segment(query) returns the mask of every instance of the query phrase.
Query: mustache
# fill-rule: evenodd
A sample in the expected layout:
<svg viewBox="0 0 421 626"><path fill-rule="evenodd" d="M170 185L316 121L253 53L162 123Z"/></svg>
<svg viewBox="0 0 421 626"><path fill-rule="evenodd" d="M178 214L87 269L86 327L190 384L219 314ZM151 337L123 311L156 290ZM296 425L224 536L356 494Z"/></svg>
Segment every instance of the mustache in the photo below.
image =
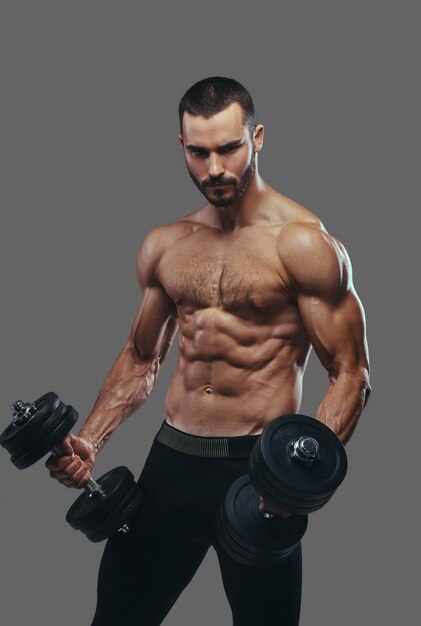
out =
<svg viewBox="0 0 421 626"><path fill-rule="evenodd" d="M202 188L211 187L216 185L225 184L235 184L237 180L231 179L227 179L221 178L219 179L209 179L202 182Z"/></svg>

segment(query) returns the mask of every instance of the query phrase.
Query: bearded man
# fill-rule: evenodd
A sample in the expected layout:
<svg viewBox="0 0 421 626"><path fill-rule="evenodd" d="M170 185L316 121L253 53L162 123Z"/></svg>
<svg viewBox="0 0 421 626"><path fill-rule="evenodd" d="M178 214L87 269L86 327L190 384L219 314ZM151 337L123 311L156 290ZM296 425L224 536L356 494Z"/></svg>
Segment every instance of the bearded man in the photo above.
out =
<svg viewBox="0 0 421 626"><path fill-rule="evenodd" d="M97 608L92 626L140 625L153 626L161 623L198 568L211 545L217 552L224 587L236 626L269 624L298 625L301 594L301 544L281 564L264 568L247 567L232 559L221 547L216 530L218 509L232 481L247 473L247 457L266 425L280 415L299 412L304 372L312 346L328 374L328 386L315 417L332 429L344 444L350 439L370 392L368 355L363 308L353 286L351 264L344 246L328 232L313 213L266 184L258 172L258 155L263 145L264 127L257 123L251 95L239 82L225 77L209 77L193 85L182 98L179 106L180 128L179 140L191 179L207 200L195 211L170 224L152 229L143 240L136 269L143 296L127 342L104 382L94 407L78 435L67 435L60 448L64 456L46 461L51 475L66 486L80 488L88 482L97 454L116 428L143 404L153 387L164 359L178 330L178 363L166 396L164 420L155 437L139 479L146 501L130 532L109 538L100 565ZM225 454L215 453L215 441L224 443ZM262 501L266 509L280 515L287 514Z"/></svg>

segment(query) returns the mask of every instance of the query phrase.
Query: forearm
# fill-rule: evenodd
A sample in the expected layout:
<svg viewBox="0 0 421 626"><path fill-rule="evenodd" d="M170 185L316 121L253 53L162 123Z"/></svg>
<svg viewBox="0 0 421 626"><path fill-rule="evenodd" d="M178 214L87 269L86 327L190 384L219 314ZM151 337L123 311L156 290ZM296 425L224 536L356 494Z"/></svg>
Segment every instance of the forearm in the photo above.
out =
<svg viewBox="0 0 421 626"><path fill-rule="evenodd" d="M327 392L323 398L316 415L317 419L329 426L338 436L344 445L346 444L353 432L371 391L368 378L368 372L364 368L356 371L342 371L330 375L330 383Z"/></svg>
<svg viewBox="0 0 421 626"><path fill-rule="evenodd" d="M78 436L88 439L93 443L96 453L100 450L117 427L140 407L152 391L158 373L160 360L156 358L148 360L142 359L136 355L132 345L128 343L119 356L104 381L100 390L94 406Z"/></svg>

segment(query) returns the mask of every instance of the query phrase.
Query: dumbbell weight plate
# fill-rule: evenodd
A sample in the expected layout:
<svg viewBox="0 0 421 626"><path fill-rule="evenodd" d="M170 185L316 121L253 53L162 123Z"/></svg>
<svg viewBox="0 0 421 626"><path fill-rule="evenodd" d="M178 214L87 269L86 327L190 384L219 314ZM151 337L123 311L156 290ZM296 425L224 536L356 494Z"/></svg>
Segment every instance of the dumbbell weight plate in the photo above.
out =
<svg viewBox="0 0 421 626"><path fill-rule="evenodd" d="M29 455L29 459L33 454L34 462L50 451L53 446L47 449L45 441L50 435L61 423L67 411L67 407L63 402L59 402L58 406L48 415L44 415L43 419L38 421L36 429L32 429L28 432L29 429L22 429L20 438L13 447L12 460L14 464L16 459L20 459ZM33 425L28 423L28 427ZM46 452L42 452L45 448Z"/></svg>
<svg viewBox="0 0 421 626"><path fill-rule="evenodd" d="M40 427L36 435L36 439L26 440L28 444L28 448L24 453L17 457L13 456L11 460L18 469L23 469L28 467L36 462L51 451L55 446L59 444L69 432L78 419L78 414L72 406L68 405L60 404L51 416Z"/></svg>
<svg viewBox="0 0 421 626"><path fill-rule="evenodd" d="M291 516L285 519L278 516L265 518L259 509L260 498L249 476L245 475L236 480L229 488L221 508L219 522L219 530L221 543L233 557L244 564L256 567L274 565L285 559L292 551L300 541L307 527L307 515Z"/></svg>
<svg viewBox="0 0 421 626"><path fill-rule="evenodd" d="M59 397L53 392L48 392L39 398L33 403L38 410L20 424L11 422L0 435L0 443L12 456L16 449L21 446L23 441L30 439L36 432L40 425L44 423L47 418L52 414L61 403Z"/></svg>
<svg viewBox="0 0 421 626"><path fill-rule="evenodd" d="M104 496L97 492L91 495L85 491L79 496L70 508L66 516L66 520L74 529L82 531L92 541L100 541L111 535L122 526L130 521L124 516L136 514L141 505L140 489L135 482L132 472L126 467L120 466L104 474L96 481L100 486Z"/></svg>
<svg viewBox="0 0 421 626"><path fill-rule="evenodd" d="M278 556L274 550L268 550L263 548L259 548L246 542L234 529L230 522L225 508L221 506L220 513L220 520L222 531L220 538L222 545L235 555L241 557L241 562L247 565L251 563L256 566L260 565L264 566L268 564L266 560L269 554L272 560ZM281 559L283 560L286 549L281 549ZM256 507L258 506L256 501Z"/></svg>
<svg viewBox="0 0 421 626"><path fill-rule="evenodd" d="M141 489L136 484L126 496L110 514L101 527L91 528L86 534L88 539L93 542L100 542L112 536L124 527L129 529L142 508L144 499Z"/></svg>
<svg viewBox="0 0 421 626"><path fill-rule="evenodd" d="M238 537L233 533L223 514L223 508L221 508L218 521L219 535L220 544L224 549L233 559L246 566L255 568L276 566L287 558L296 548L298 544L294 544L283 549L278 554L274 551L270 552L260 552L245 547L237 541Z"/></svg>
<svg viewBox="0 0 421 626"><path fill-rule="evenodd" d="M267 425L257 443L258 448L254 457L262 471L270 477L270 482L287 496L305 501L318 500L330 497L345 477L347 469L347 459L344 447L333 431L320 421L308 416L297 414L280 416ZM316 439L319 445L319 459L308 465L291 458L290 453L290 444L302 436L307 436ZM253 470L249 456L249 472Z"/></svg>
<svg viewBox="0 0 421 626"><path fill-rule="evenodd" d="M82 530L92 525L94 526L102 523L104 516L108 515L122 497L124 497L131 488L134 483L134 476L128 468L123 466L119 466L107 472L100 477L96 481L104 495L100 493L89 494L88 492L83 492L75 501L70 508L66 516L66 520L73 528Z"/></svg>
<svg viewBox="0 0 421 626"><path fill-rule="evenodd" d="M20 425L10 424L0 436L0 444L7 449L11 456L12 463L19 469L24 469L35 463L62 441L78 419L78 414L74 408L61 402L56 394L50 392L37 399L34 403L36 407L36 412Z"/></svg>
<svg viewBox="0 0 421 626"><path fill-rule="evenodd" d="M303 498L302 493L298 498L285 493L284 485L282 488L272 482L273 478L269 472L264 473L262 465L259 461L260 457L256 454L257 446L255 447L250 455L249 460L249 473L258 492L269 503L280 508L280 509L295 515L304 515L316 511L326 504L328 500L331 496L326 497L325 495L317 499L314 497L310 499Z"/></svg>

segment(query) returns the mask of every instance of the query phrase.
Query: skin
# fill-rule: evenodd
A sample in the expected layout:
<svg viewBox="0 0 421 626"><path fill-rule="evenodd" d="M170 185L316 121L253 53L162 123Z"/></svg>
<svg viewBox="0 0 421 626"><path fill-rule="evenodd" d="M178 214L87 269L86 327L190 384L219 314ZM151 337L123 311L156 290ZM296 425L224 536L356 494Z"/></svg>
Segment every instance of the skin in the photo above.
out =
<svg viewBox="0 0 421 626"><path fill-rule="evenodd" d="M368 354L363 307L353 286L351 262L343 245L328 232L312 212L268 186L259 175L257 160L263 144L264 126L257 125L252 136L245 123L242 108L236 102L209 119L185 113L179 140L191 178L209 202L175 223L153 229L145 238L138 257L137 274L143 296L127 342L102 385L94 407L77 437L71 433L61 444L63 458L50 457L46 464L52 476L68 487L81 487L87 483L97 454L114 430L146 401L178 329L178 363L166 397L166 421L187 433L206 436L231 436L261 433L267 423L280 415L299 412L304 372L312 346L328 374L328 386L315 417L330 427L345 445L351 436L370 393ZM224 186L210 186L221 181L232 182ZM263 502L267 510L284 514Z"/></svg>

